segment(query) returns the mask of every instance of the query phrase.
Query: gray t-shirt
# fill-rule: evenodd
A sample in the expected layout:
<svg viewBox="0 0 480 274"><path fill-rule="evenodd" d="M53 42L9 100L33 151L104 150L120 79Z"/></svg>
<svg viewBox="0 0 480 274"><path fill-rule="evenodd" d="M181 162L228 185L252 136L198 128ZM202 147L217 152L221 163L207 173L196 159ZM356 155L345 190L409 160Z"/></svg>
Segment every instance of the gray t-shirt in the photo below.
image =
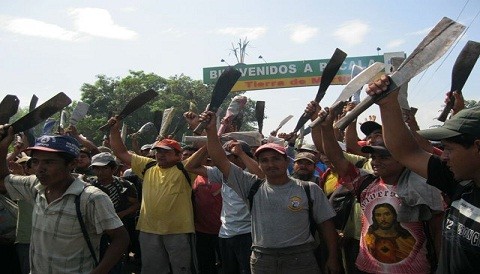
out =
<svg viewBox="0 0 480 274"><path fill-rule="evenodd" d="M222 196L221 227L219 233L219 238L230 238L242 234L251 233L251 217L247 205L241 197L231 188L227 185L223 177L223 173L218 168L207 166L207 176L210 181L215 182L222 182L221 192Z"/></svg>
<svg viewBox="0 0 480 274"><path fill-rule="evenodd" d="M253 200L253 207L251 211L252 219L252 231L253 247L270 248L281 248L301 245L314 241L309 229L308 202L307 195L299 180L292 178L289 182L283 185L273 185L265 181L258 190ZM314 221L319 224L335 216L334 211L325 195L318 185L309 181L310 189L310 193L313 204L312 208ZM226 183L237 192L244 201L248 203L247 198L251 187L258 177L254 175L244 171L235 165L231 165L229 177Z"/></svg>

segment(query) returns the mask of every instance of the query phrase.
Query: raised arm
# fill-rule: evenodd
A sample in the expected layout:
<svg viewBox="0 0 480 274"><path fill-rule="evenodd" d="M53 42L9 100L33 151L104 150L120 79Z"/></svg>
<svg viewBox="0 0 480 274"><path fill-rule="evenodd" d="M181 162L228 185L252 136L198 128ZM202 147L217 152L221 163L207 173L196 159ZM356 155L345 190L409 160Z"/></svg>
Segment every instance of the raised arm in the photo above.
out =
<svg viewBox="0 0 480 274"><path fill-rule="evenodd" d="M344 156L343 152L340 146L335 138L333 126L333 122L335 118L335 113L327 113L323 111L319 115L327 115L325 120L321 125L321 134L323 145L323 149L325 154L331 162L340 177L345 176L348 172L350 163Z"/></svg>
<svg viewBox="0 0 480 274"><path fill-rule="evenodd" d="M109 123L111 125L110 132L110 145L113 152L122 162L129 166L131 166L131 162L132 156L128 151L121 138L120 131L120 120L117 119L117 117L114 117L110 118Z"/></svg>
<svg viewBox="0 0 480 274"><path fill-rule="evenodd" d="M231 152L242 160L245 165L247 170L251 173L256 175L260 178L264 178L265 176L263 172L260 168L257 161L256 161L245 153L242 148L240 143L236 142L231 143L232 147Z"/></svg>
<svg viewBox="0 0 480 274"><path fill-rule="evenodd" d="M65 133L76 139L82 146L89 150L92 154L93 155L100 153L97 146L91 141L80 135L75 126L71 125L66 129Z"/></svg>
<svg viewBox="0 0 480 274"><path fill-rule="evenodd" d="M198 175L206 177L207 175L207 170L205 166L202 165L203 161L207 155L207 148L208 147L204 146L198 150L191 156L188 158L184 164L185 168L188 172L194 173Z"/></svg>
<svg viewBox="0 0 480 274"><path fill-rule="evenodd" d="M10 144L13 140L14 138L13 129L12 127L4 128L6 127L0 125L0 136L4 136L5 133L7 135L1 139L0 142L0 192L5 193L6 191L5 185L4 182L5 177L10 174L10 171L8 167L7 158L8 148Z"/></svg>
<svg viewBox="0 0 480 274"><path fill-rule="evenodd" d="M208 153L210 157L215 165L223 174L224 178L228 178L231 164L226 155L219 138L217 134L216 123L216 113L209 111L205 111L200 116L200 121L207 121L208 123L206 128L207 138L207 145Z"/></svg>
<svg viewBox="0 0 480 274"><path fill-rule="evenodd" d="M428 164L431 154L420 148L415 139L406 125L403 120L403 116L397 97L397 92L393 92L385 98L376 103L380 106L380 110L383 127L383 137L386 145L393 157L395 159L411 170L423 177L427 179L428 171ZM370 84L367 89L367 93L370 95L380 94L387 89L388 85L390 84L389 79L385 74L380 79Z"/></svg>

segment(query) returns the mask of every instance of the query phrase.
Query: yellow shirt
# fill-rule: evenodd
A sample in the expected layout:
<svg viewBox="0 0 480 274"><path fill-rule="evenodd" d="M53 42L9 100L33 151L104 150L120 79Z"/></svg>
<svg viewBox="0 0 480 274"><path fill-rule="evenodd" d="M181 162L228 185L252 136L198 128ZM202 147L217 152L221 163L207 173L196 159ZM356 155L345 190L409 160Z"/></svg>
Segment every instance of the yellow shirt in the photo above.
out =
<svg viewBox="0 0 480 274"><path fill-rule="evenodd" d="M182 171L175 166L168 168L160 168L157 164L149 169L144 176L140 214L137 226L137 229L144 232L163 235L167 234L194 233L194 228L193 211L191 197L191 188ZM141 177L146 164L153 159L136 155L132 155L131 167L134 173ZM197 175L189 173L191 180Z"/></svg>
<svg viewBox="0 0 480 274"><path fill-rule="evenodd" d="M325 178L324 190L325 194L327 197L331 195L334 192L338 185L338 174L334 172L329 172L329 173L326 179Z"/></svg>

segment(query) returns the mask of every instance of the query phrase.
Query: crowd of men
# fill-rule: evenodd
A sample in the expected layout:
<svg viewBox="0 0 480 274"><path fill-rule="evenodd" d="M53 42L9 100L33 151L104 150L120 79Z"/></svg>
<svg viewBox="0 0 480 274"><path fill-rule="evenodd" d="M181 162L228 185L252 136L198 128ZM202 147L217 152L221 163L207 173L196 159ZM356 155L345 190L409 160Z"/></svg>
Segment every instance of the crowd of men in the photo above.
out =
<svg viewBox="0 0 480 274"><path fill-rule="evenodd" d="M216 113L209 111L198 113L188 112L183 115L190 128L205 122L205 140L184 144L170 138L160 138L133 151L128 150L120 135L121 121L117 116L109 119L110 132L102 146L97 146L70 127L61 134L40 136L33 145L16 139L9 125L0 126L0 188L2 199L15 201L18 207L16 238L12 241L1 235L2 258L15 258L1 263L11 273L165 273L474 273L480 269L480 108L464 109L463 98L456 92L452 117L441 127L420 131L414 117L400 108L395 91L378 102L383 126L373 120L360 124L365 138L358 138L356 120L343 133L334 128L334 121L355 106L349 103L343 110L322 109L314 100L304 110L313 120L322 116L323 122L311 130L313 144L300 144L295 133L272 133L270 137L253 143L251 138L223 141L218 135ZM389 78L383 76L366 88L369 95L382 94L389 85ZM15 257L7 255L14 249Z"/></svg>

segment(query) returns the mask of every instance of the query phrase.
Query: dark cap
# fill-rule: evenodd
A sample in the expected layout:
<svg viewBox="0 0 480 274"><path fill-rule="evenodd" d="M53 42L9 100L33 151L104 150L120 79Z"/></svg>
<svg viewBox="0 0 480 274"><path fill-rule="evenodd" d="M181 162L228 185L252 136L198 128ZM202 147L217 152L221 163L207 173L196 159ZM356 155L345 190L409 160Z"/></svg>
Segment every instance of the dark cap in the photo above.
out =
<svg viewBox="0 0 480 274"><path fill-rule="evenodd" d="M374 154L378 154L382 156L391 156L391 155L387 148L382 144L378 144L378 145L369 146L365 146L361 148L361 151L365 153Z"/></svg>
<svg viewBox="0 0 480 274"><path fill-rule="evenodd" d="M301 152L296 154L294 161L295 162L299 160L307 160L311 162L311 163L315 163L316 162L315 155L309 152Z"/></svg>
<svg viewBox="0 0 480 274"><path fill-rule="evenodd" d="M33 150L51 152L61 152L69 154L75 157L78 157L80 151L79 144L77 140L67 135L45 135L36 139L34 147L29 147L24 151L29 151Z"/></svg>
<svg viewBox="0 0 480 274"><path fill-rule="evenodd" d="M460 111L450 119L446 121L443 125L437 128L423 130L417 131L421 136L427 138L427 139L436 141L454 137L459 135L466 134L476 137L480 137L480 107L472 107L474 108L464 109Z"/></svg>
<svg viewBox="0 0 480 274"><path fill-rule="evenodd" d="M361 124L360 129L366 136L368 136L374 132L374 131L378 130L382 130L382 126L376 122L372 121L368 121Z"/></svg>
<svg viewBox="0 0 480 274"><path fill-rule="evenodd" d="M235 141L233 140L229 140L231 141L227 141L223 146L224 151L225 149L226 155L230 155L232 154L230 150L230 149L232 142L238 142L241 146L242 150L250 157L252 158L253 156L251 151L251 147L245 142L240 140Z"/></svg>
<svg viewBox="0 0 480 274"><path fill-rule="evenodd" d="M283 155L286 155L286 150L284 146L274 143L268 143L259 147L255 152L255 156L258 157L259 153L260 153L266 150L273 150Z"/></svg>
<svg viewBox="0 0 480 274"><path fill-rule="evenodd" d="M306 151L316 154L318 153L318 151L315 145L309 144L303 144L301 147L296 149L296 150L300 152L305 151Z"/></svg>

